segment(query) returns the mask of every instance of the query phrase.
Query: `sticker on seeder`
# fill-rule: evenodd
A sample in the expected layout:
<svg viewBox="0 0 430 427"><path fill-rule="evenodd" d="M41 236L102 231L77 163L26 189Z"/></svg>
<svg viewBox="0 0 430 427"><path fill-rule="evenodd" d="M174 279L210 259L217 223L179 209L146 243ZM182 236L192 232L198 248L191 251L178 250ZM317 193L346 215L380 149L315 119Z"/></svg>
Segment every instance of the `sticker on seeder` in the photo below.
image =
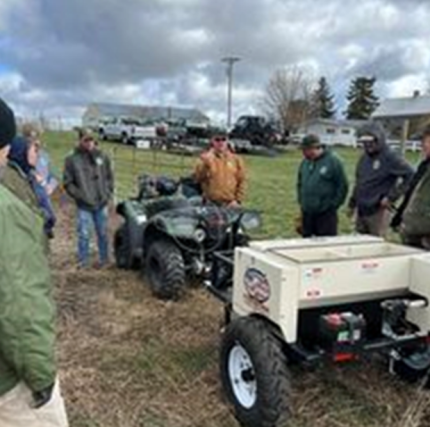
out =
<svg viewBox="0 0 430 427"><path fill-rule="evenodd" d="M375 261L366 261L361 264L361 272L367 274L371 274L376 272L379 267L379 263Z"/></svg>

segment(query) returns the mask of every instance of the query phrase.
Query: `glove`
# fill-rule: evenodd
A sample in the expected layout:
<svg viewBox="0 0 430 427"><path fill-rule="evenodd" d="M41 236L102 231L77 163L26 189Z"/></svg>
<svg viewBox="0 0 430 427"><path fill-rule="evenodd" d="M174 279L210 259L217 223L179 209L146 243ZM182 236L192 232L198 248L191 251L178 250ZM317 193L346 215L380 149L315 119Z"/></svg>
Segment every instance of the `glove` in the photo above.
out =
<svg viewBox="0 0 430 427"><path fill-rule="evenodd" d="M51 399L54 387L55 384L53 384L41 391L35 392L34 391L32 395L33 399L33 403L32 407L35 409L38 409L42 407L48 403Z"/></svg>

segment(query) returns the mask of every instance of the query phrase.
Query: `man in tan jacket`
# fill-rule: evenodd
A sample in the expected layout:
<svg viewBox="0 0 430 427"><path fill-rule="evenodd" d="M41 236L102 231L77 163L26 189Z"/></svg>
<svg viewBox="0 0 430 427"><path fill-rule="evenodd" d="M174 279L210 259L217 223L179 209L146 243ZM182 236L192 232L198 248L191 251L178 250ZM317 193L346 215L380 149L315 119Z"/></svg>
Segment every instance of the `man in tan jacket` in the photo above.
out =
<svg viewBox="0 0 430 427"><path fill-rule="evenodd" d="M201 154L200 159L195 170L195 178L202 188L204 198L208 201L221 205L231 207L237 207L243 202L245 194L245 185L246 181L244 164L241 158L234 153L230 148L226 137L222 136L217 136L212 139L209 150Z"/></svg>

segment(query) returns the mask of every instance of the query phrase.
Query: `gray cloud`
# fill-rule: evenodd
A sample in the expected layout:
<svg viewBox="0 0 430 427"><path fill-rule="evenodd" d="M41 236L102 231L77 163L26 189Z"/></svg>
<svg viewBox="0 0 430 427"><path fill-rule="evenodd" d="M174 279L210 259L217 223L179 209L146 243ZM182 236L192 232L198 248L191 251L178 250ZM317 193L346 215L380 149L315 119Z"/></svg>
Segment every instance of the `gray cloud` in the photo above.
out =
<svg viewBox="0 0 430 427"><path fill-rule="evenodd" d="M413 0L328 0L324 2L317 0L222 0L218 1L206 0L79 0L65 2L54 0L3 0L5 5L0 8L0 59L12 69L14 83L6 92L1 81L12 76L0 76L0 87L24 111L45 109L53 114L66 110L74 113L87 102L98 100L159 103L163 102L197 105L221 115L225 101L225 70L219 59L230 52L244 59L236 68L237 112L258 106L257 92L262 90L271 73L277 68L298 63L314 68L315 75L326 74L340 93L351 77L358 74L371 74L379 77L382 94L405 76L422 75L430 70L426 41L430 39L430 6L427 1Z"/></svg>

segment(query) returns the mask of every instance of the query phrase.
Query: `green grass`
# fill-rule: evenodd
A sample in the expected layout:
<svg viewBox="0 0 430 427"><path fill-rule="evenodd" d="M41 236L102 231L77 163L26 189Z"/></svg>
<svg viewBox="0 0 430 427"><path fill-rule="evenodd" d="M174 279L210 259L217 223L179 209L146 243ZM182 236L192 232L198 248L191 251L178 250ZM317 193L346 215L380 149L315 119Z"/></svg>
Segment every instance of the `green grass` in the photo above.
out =
<svg viewBox="0 0 430 427"><path fill-rule="evenodd" d="M246 205L259 210L263 213L264 223L262 230L258 233L258 237L289 237L294 235L294 219L298 214L299 210L296 201L296 180L297 170L301 160L301 152L294 149L274 158L251 156L245 156L248 176L248 188ZM156 174L164 174L176 177L187 175L191 172L196 161L193 157L160 152L137 150L111 142L100 145L111 157L114 164L116 180L116 195L118 200L132 196L136 191L136 179L141 173ZM55 169L60 175L65 155L74 148L75 140L74 135L70 133L47 133L45 137L46 146L52 157ZM352 187L355 167L360 151L352 149L341 148L336 150L337 154L342 158ZM340 210L340 231L344 233L351 232L352 228L350 221L346 218L344 210ZM414 164L418 161L419 153L408 154L408 159Z"/></svg>

